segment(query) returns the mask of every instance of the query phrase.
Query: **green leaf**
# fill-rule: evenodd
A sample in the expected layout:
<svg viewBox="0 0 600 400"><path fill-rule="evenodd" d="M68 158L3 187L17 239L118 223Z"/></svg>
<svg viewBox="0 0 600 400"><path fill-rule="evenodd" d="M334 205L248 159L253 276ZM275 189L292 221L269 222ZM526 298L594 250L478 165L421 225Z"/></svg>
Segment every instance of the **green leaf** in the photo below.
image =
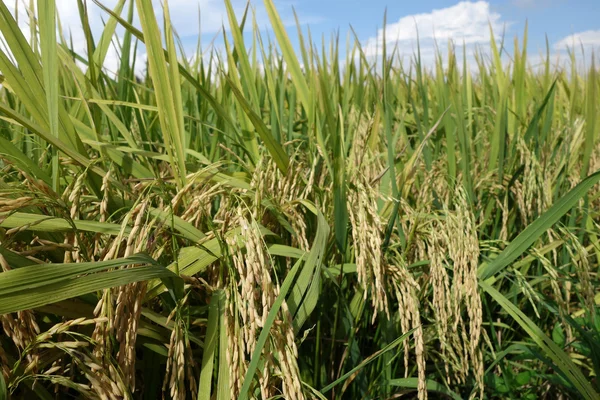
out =
<svg viewBox="0 0 600 400"><path fill-rule="evenodd" d="M450 398L454 400L461 400L462 397L456 393L450 390L445 386L433 380L427 379L426 382L426 387L428 392L435 392L443 394ZM418 387L418 378L400 378L390 380L389 383L392 386L415 389L419 388Z"/></svg>
<svg viewBox="0 0 600 400"><path fill-rule="evenodd" d="M155 264L154 260L143 253L125 258L114 260L95 262L74 263L60 264L37 264L7 271L0 274L0 296L5 296L9 294L25 290L32 290L67 279L72 279L83 274L88 274L132 264Z"/></svg>
<svg viewBox="0 0 600 400"><path fill-rule="evenodd" d="M515 378L516 383L520 386L524 386L530 383L532 376L533 378L533 373L530 371L523 371L518 374Z"/></svg>
<svg viewBox="0 0 600 400"><path fill-rule="evenodd" d="M320 211L316 210L313 205L306 201L302 201L306 206L317 215L317 232L310 251L307 256L305 264L292 291L287 301L290 312L294 317L294 329L297 333L317 304L320 287L321 268L326 247L329 231L329 227L324 217Z"/></svg>
<svg viewBox="0 0 600 400"><path fill-rule="evenodd" d="M321 389L320 392L324 394L353 375L358 371L362 369L367 365L376 360L384 354L398 346L402 344L406 338L414 332L414 329L412 329L405 333L387 345L383 348L374 353L368 357L355 367L330 384Z"/></svg>
<svg viewBox="0 0 600 400"><path fill-rule="evenodd" d="M291 287L296 275L302 264L302 258L296 262L294 266L288 273L280 289L279 294L275 300L267 316L267 318L259 336L246 373L240 393L237 400L244 400L248 399L248 392L259 363L264 345L269 337L271 328L274 322L286 296Z"/></svg>
<svg viewBox="0 0 600 400"><path fill-rule="evenodd" d="M227 78L231 89L246 114L252 123L256 130L279 169L285 174L287 171L289 163L289 159L283 147L275 140L273 136L259 116L252 110L251 106L247 101L231 79Z"/></svg>
<svg viewBox="0 0 600 400"><path fill-rule="evenodd" d="M490 285L480 280L478 285L486 292L517 322L539 346L546 354L551 359L578 391L583 398L587 400L596 400L600 398L589 382L567 354L555 343L530 319L518 308L503 295Z"/></svg>
<svg viewBox="0 0 600 400"><path fill-rule="evenodd" d="M144 280L162 278L178 278L174 274L165 268L156 264L150 257L143 255L135 255L125 258L101 262L32 265L0 273L0 315L34 308L105 289ZM147 264L136 268L108 270L130 264Z"/></svg>
<svg viewBox="0 0 600 400"><path fill-rule="evenodd" d="M597 69L595 63L596 57L591 57L592 62L589 71L589 75L587 80L586 97L586 110L585 117L586 121L585 140L585 145L583 153L583 158L581 172L581 176L583 177L589 172L590 161L593 150L598 141L598 135L597 122L598 114L597 77Z"/></svg>
<svg viewBox="0 0 600 400"><path fill-rule="evenodd" d="M285 28L272 0L263 0L274 32L281 49L286 64L301 101L306 110L310 114L312 107L311 97L308 85L304 76L290 40L288 36Z"/></svg>
<svg viewBox="0 0 600 400"><path fill-rule="evenodd" d="M87 168L103 177L106 173L91 162L87 155L83 155L72 149L72 146L60 139L53 136L41 126L30 120L23 115L1 103L0 104L0 112L2 112L22 126L28 129L59 150L67 155L80 165ZM78 136L77 135L77 140L81 143Z"/></svg>
<svg viewBox="0 0 600 400"><path fill-rule="evenodd" d="M171 210L162 210L154 208L150 208L149 213L163 223L169 226L171 226L180 233L187 239L193 242L199 242L207 236L204 233L188 222L182 218L173 214Z"/></svg>
<svg viewBox="0 0 600 400"><path fill-rule="evenodd" d="M222 257L221 245L218 238L214 238L202 243L197 247L193 246L187 247L181 249L176 261L171 264L167 268L172 271L175 271L177 265L180 274L192 276L205 270L211 264ZM158 281L148 283L148 288L146 300L152 299L157 296L165 290L164 285ZM241 229L240 227L229 230L224 237L231 237L240 233ZM273 235L273 233L263 227L259 227L263 235Z"/></svg>
<svg viewBox="0 0 600 400"><path fill-rule="evenodd" d="M95 221L77 220L69 221L63 218L27 213L18 212L12 213L0 213L0 227L9 229L14 228L20 228L24 230L47 232L58 232L78 230L113 235L117 235L123 230L127 234L130 232L131 228L112 223L100 222Z"/></svg>
<svg viewBox="0 0 600 400"><path fill-rule="evenodd" d="M0 372L0 400L8 400L8 396L6 382L5 382L3 373Z"/></svg>
<svg viewBox="0 0 600 400"><path fill-rule="evenodd" d="M231 400L229 382L230 366L227 360L228 337L226 328L225 307L222 303L222 311L219 315L219 354L218 377L216 400Z"/></svg>
<svg viewBox="0 0 600 400"><path fill-rule="evenodd" d="M489 264L480 266L478 272L479 279L486 280L502 270L518 258L522 254L545 232L550 228L580 200L594 185L600 181L600 170L586 178L559 200L549 209L526 228L494 259Z"/></svg>
<svg viewBox="0 0 600 400"><path fill-rule="evenodd" d="M159 119L171 165L176 175L176 180L180 190L186 182L186 172L184 148L184 132L180 88L178 80L179 74L176 54L172 39L171 25L168 16L168 6L165 2L165 33L167 42L169 65L167 61L162 46L161 34L156 19L154 11L154 5L150 2L142 0L136 0L137 7L144 35L148 56L150 76L153 82L158 109Z"/></svg>
<svg viewBox="0 0 600 400"><path fill-rule="evenodd" d="M180 75L184 78L201 94L202 98L208 102L222 120L231 128L237 131L238 127L230 115L228 110L222 106L212 94L202 85L198 79L194 78L190 72L185 67L179 63L178 67ZM130 33L142 42L146 43L145 34L136 28L97 0L93 0L94 3L112 16L116 18L121 25ZM164 56L168 56L168 52L163 49Z"/></svg>
<svg viewBox="0 0 600 400"><path fill-rule="evenodd" d="M204 341L204 349L201 367L201 372L199 380L198 395L197 400L210 400L211 394L213 371L215 356L219 348L217 345L218 341L219 321L224 311L225 292L220 289L213 292L209 306L207 331Z"/></svg>
<svg viewBox="0 0 600 400"><path fill-rule="evenodd" d="M15 163L19 169L43 181L50 186L52 183L51 177L36 164L32 159L28 157L11 142L0 135L0 156L12 163Z"/></svg>
<svg viewBox="0 0 600 400"><path fill-rule="evenodd" d="M98 42L93 56L93 60L97 68L93 69L88 69L88 73L95 71L97 75L103 66L116 30L117 20L115 17L111 16L106 23L102 32L102 34ZM127 0L119 0L113 11L115 14L120 15ZM37 0L41 2L45 0ZM97 79L97 76L92 79Z"/></svg>
<svg viewBox="0 0 600 400"><path fill-rule="evenodd" d="M566 337L563 329L561 325L557 322L554 327L552 331L552 338L555 343L562 348L563 347L565 346L566 342Z"/></svg>
<svg viewBox="0 0 600 400"><path fill-rule="evenodd" d="M40 34L40 41L42 57L44 84L46 95L46 101L48 112L49 129L52 136L59 138L59 114L58 110L59 98L59 82L56 31L56 9L55 0L38 0L38 19ZM58 153L53 148L52 161L52 186L53 190L58 191L59 167Z"/></svg>

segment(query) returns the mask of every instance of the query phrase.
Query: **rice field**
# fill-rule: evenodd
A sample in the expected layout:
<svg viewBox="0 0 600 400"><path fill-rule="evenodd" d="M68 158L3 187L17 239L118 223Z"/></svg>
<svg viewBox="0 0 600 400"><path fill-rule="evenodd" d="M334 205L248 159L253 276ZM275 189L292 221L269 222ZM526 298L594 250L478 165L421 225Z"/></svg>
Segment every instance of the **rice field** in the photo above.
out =
<svg viewBox="0 0 600 400"><path fill-rule="evenodd" d="M150 1L119 1L114 9L105 8L105 25L101 38L93 37L86 18L86 1L77 0L88 50L78 54L59 30L54 0L39 0L29 19L30 34L26 36L4 2L0 2L0 224L0 399L361 399L600 399L600 289L600 76L594 61L583 67L574 51L558 64L548 53L535 63L527 52L527 30L514 40L493 35L490 47L467 55L453 46L439 51L435 65L424 65L418 49L409 56L384 45L381 57L369 57L357 37L333 38L321 44L302 28L286 30L272 0L264 0L271 26L268 34L261 32L250 9L238 16L227 0L229 24L222 51L207 49L203 56L184 54L165 1L164 19L158 20ZM102 67L111 46L117 47L121 63L115 72ZM143 77L135 74L142 44L148 55Z"/></svg>

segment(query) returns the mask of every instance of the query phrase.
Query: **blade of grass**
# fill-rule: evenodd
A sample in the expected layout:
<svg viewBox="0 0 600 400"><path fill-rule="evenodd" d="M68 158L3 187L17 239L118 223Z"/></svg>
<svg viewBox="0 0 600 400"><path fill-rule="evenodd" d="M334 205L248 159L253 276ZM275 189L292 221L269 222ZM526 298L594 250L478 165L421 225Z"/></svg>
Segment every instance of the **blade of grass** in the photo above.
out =
<svg viewBox="0 0 600 400"><path fill-rule="evenodd" d="M289 159L283 147L275 139L260 117L253 111L250 103L246 100L241 92L230 78L226 77L232 91L244 111L252 123L265 145L271 156L280 170L286 175L289 163Z"/></svg>
<svg viewBox="0 0 600 400"><path fill-rule="evenodd" d="M402 344L406 338L414 332L414 329L412 329L405 333L391 342L383 348L372 354L364 360L358 365L331 383L320 390L321 394L325 394L333 388L343 382L347 379L358 373L366 366L376 360L384 354Z"/></svg>
<svg viewBox="0 0 600 400"><path fill-rule="evenodd" d="M569 356L555 343L530 319L525 314L498 291L488 284L480 280L478 285L495 300L529 335L542 349L546 354L553 361L569 380L577 389L580 395L587 400L595 400L600 398L599 394L595 392L589 381L584 377L580 370L573 362Z"/></svg>
<svg viewBox="0 0 600 400"><path fill-rule="evenodd" d="M294 317L294 329L298 331L316 305L318 298L319 283L322 265L326 247L326 242L329 231L329 227L324 217L321 212L316 210L310 203L303 201L304 204L317 215L317 232L303 269L298 278L298 282L294 286L287 302L290 312Z"/></svg>
<svg viewBox="0 0 600 400"><path fill-rule="evenodd" d="M201 372L199 380L198 395L197 400L210 400L211 395L214 360L218 349L217 342L218 344L219 323L220 317L224 310L224 306L225 294L223 290L217 290L212 294L209 307L207 331L204 341L204 349L201 367Z"/></svg>
<svg viewBox="0 0 600 400"><path fill-rule="evenodd" d="M104 289L153 278L177 278L174 274L145 255L135 255L125 258L101 262L75 263L62 265L58 264L37 264L7 271L0 274L0 315L34 308ZM128 269L108 270L130 264L145 264L142 266Z"/></svg>
<svg viewBox="0 0 600 400"><path fill-rule="evenodd" d="M172 67L169 69L163 50L161 36L155 15L153 3L141 0L136 0L137 8L144 35L148 57L149 73L155 89L155 98L157 103L160 123L171 165L175 173L177 185L180 189L185 186L186 178L185 155L183 151L184 147L182 139L184 135L181 115L181 97L174 92L179 93L179 86L173 87L177 80L178 74L178 66L174 47L168 45L173 42L169 30L165 31L168 47L167 52L169 61ZM165 25L168 29L170 25L168 18L168 7L165 7Z"/></svg>
<svg viewBox="0 0 600 400"><path fill-rule="evenodd" d="M58 103L59 97L58 85L59 81L58 66L56 28L56 7L55 0L38 0L38 20L40 32L40 42L42 57L44 82L48 112L49 128L50 134L56 138L59 137ZM52 148L52 187L55 192L59 192L59 163L58 154L55 148Z"/></svg>
<svg viewBox="0 0 600 400"><path fill-rule="evenodd" d="M268 314L265 322L255 346L248 368L244 377L243 383L237 400L245 400L249 398L248 392L260 361L262 351L265 344L270 335L270 329L274 322L286 296L289 291L302 264L302 259L299 259L288 273L281 286L279 294L275 300Z"/></svg>
<svg viewBox="0 0 600 400"><path fill-rule="evenodd" d="M454 400L459 400L464 399L456 393L450 390L445 386L433 380L428 379L426 382L426 387L428 392L435 392L440 393ZM418 378L400 378L396 379L390 380L389 384L393 386L401 387L406 388L417 389L419 385Z"/></svg>
<svg viewBox="0 0 600 400"><path fill-rule="evenodd" d="M586 178L559 200L549 209L532 223L525 228L497 257L487 264L479 267L478 272L478 276L480 280L485 280L491 277L509 265L528 249L541 235L551 227L581 199L596 183L600 182L600 170Z"/></svg>

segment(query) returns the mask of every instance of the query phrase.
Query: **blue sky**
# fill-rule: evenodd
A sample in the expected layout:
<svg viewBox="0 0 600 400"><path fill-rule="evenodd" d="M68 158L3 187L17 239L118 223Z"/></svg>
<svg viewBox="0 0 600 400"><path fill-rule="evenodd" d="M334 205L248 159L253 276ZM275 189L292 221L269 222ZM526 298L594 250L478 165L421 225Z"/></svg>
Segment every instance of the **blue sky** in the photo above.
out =
<svg viewBox="0 0 600 400"><path fill-rule="evenodd" d="M529 24L529 35L530 51L537 52L545 49L545 35L547 35L551 46L555 46L562 40L570 36L588 32L584 37L584 44L588 47L600 48L600 0L491 0L487 1L465 1L463 11L478 8L487 10L463 26L464 30L473 25L479 29L492 17L496 18L494 25L500 35L505 28L506 38L511 40L517 35L521 38L526 20ZM304 27L309 26L315 40L320 40L321 35L328 37L337 31L344 40L352 25L362 43L377 35L378 29L382 27L384 14L387 8L387 25L404 24L417 16L437 15L434 25L444 26L448 21L444 18L456 18L456 12L451 11L462 2L443 0L423 0L414 2L381 0L282 0L274 1L284 21L288 22L292 39L296 35L293 23L292 7L296 10ZM206 42L211 39L223 20L226 22L220 0L183 0L187 5L204 3L208 9L204 24L203 40ZM252 1L259 25L267 27L268 21L261 1ZM180 29L185 42L191 45L196 41L197 33ZM464 36L460 26L452 28L452 37L459 43ZM181 11L177 9L179 1L171 0L171 13L176 20ZM190 12L190 6L184 7L188 23L181 23L189 27L195 25L190 23L190 14L197 20L197 14ZM429 25L419 26L419 30L431 29ZM244 1L238 1L237 6L239 10L243 7ZM579 44L579 36L573 37Z"/></svg>
<svg viewBox="0 0 600 400"><path fill-rule="evenodd" d="M419 31L421 49L425 59L432 63L436 42L443 51L447 48L447 40L451 40L460 45L464 40L467 44L467 52L472 52L475 47L486 50L489 46L489 23L498 37L504 33L509 51L513 46L513 39L517 36L522 39L526 21L528 22L528 49L531 61L546 51L546 35L553 60L566 54L566 46L576 45L578 52L582 44L588 56L595 50L596 55L600 54L600 0L497 0L475 1L423 0L418 1L362 0L275 0L278 8L285 18L293 6L301 17L303 25L309 26L316 41L323 35L330 37L331 33L339 31L341 39L345 40L351 25L362 43L373 56L381 51L383 16L387 9L387 26L386 33L388 44L398 43L399 51L410 56L415 48L416 25ZM260 5L256 12L260 15Z"/></svg>
<svg viewBox="0 0 600 400"><path fill-rule="evenodd" d="M329 39L334 32L338 32L343 43L352 26L369 55L377 55L381 50L383 17L387 8L387 24L386 37L389 44L397 43L400 52L409 56L415 47L416 30L415 23L418 28L422 53L432 61L436 42L445 51L448 39L457 43L467 42L467 51L472 51L476 47L487 49L490 39L488 24L492 25L497 36L501 35L504 30L511 50L514 37L522 38L525 21L529 22L529 51L532 56L545 51L545 35L547 34L553 56L565 54L566 44L583 45L589 56L593 48L600 55L600 0L491 0L469 1L425 0L413 1L385 0L274 0L280 15L288 27L293 43L296 35L292 7L297 11L303 28L310 27L314 40L320 43L322 34ZM188 56L193 55L199 34L205 46L228 23L223 0L169 0L170 11L174 26L182 38ZM80 51L85 51L75 0L56 0L63 26L73 33L75 48ZM99 37L106 15L89 0L89 20L95 36ZM268 18L261 0L251 0L258 24L268 33ZM232 0L235 9L240 13L247 0ZM118 56L115 51L109 55L108 68L113 68ZM113 7L118 0L101 0L106 6ZM152 0L160 17L161 11L160 0ZM222 37L218 35L215 43L218 49L222 44ZM198 22L198 6L201 12L201 26Z"/></svg>
<svg viewBox="0 0 600 400"><path fill-rule="evenodd" d="M507 36L512 39L515 34L522 35L526 19L529 23L529 37L533 49L544 46L544 34L548 35L550 43L554 43L569 35L590 30L596 30L600 36L600 0L488 0L490 12L499 14L501 23L507 25ZM366 2L362 0L299 0L294 5L298 12L323 19L318 23L311 23L312 31L327 33L339 28L341 33L345 33L351 24L362 39L371 37L382 24L384 12L387 7L387 16L388 24L397 22L403 17L430 13L434 10L448 9L459 3L458 1L438 0L405 1L373 0ZM284 9L289 3L283 1L278 4L280 9Z"/></svg>

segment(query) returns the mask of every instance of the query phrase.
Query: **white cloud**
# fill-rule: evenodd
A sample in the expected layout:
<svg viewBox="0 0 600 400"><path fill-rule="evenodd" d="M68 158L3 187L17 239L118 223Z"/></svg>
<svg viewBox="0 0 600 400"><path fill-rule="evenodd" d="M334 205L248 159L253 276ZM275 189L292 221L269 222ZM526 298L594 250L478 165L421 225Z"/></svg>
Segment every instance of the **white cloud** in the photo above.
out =
<svg viewBox="0 0 600 400"><path fill-rule="evenodd" d="M568 48L577 48L581 47L595 49L600 48L600 30L589 30L570 35L565 37L554 44L555 50L565 50Z"/></svg>
<svg viewBox="0 0 600 400"><path fill-rule="evenodd" d="M400 51L412 53L416 46L418 38L422 52L432 52L436 43L442 47L447 45L448 41L452 41L459 45L473 45L489 43L491 38L490 25L495 34L500 34L507 23L503 21L500 14L491 10L490 4L486 1L473 2L463 1L455 5L447 8L433 10L428 13L409 15L401 18L398 22L387 25L385 31L385 40L388 47L397 46ZM381 54L382 50L384 32L381 28L376 36L367 40L364 48L367 55L372 56Z"/></svg>

